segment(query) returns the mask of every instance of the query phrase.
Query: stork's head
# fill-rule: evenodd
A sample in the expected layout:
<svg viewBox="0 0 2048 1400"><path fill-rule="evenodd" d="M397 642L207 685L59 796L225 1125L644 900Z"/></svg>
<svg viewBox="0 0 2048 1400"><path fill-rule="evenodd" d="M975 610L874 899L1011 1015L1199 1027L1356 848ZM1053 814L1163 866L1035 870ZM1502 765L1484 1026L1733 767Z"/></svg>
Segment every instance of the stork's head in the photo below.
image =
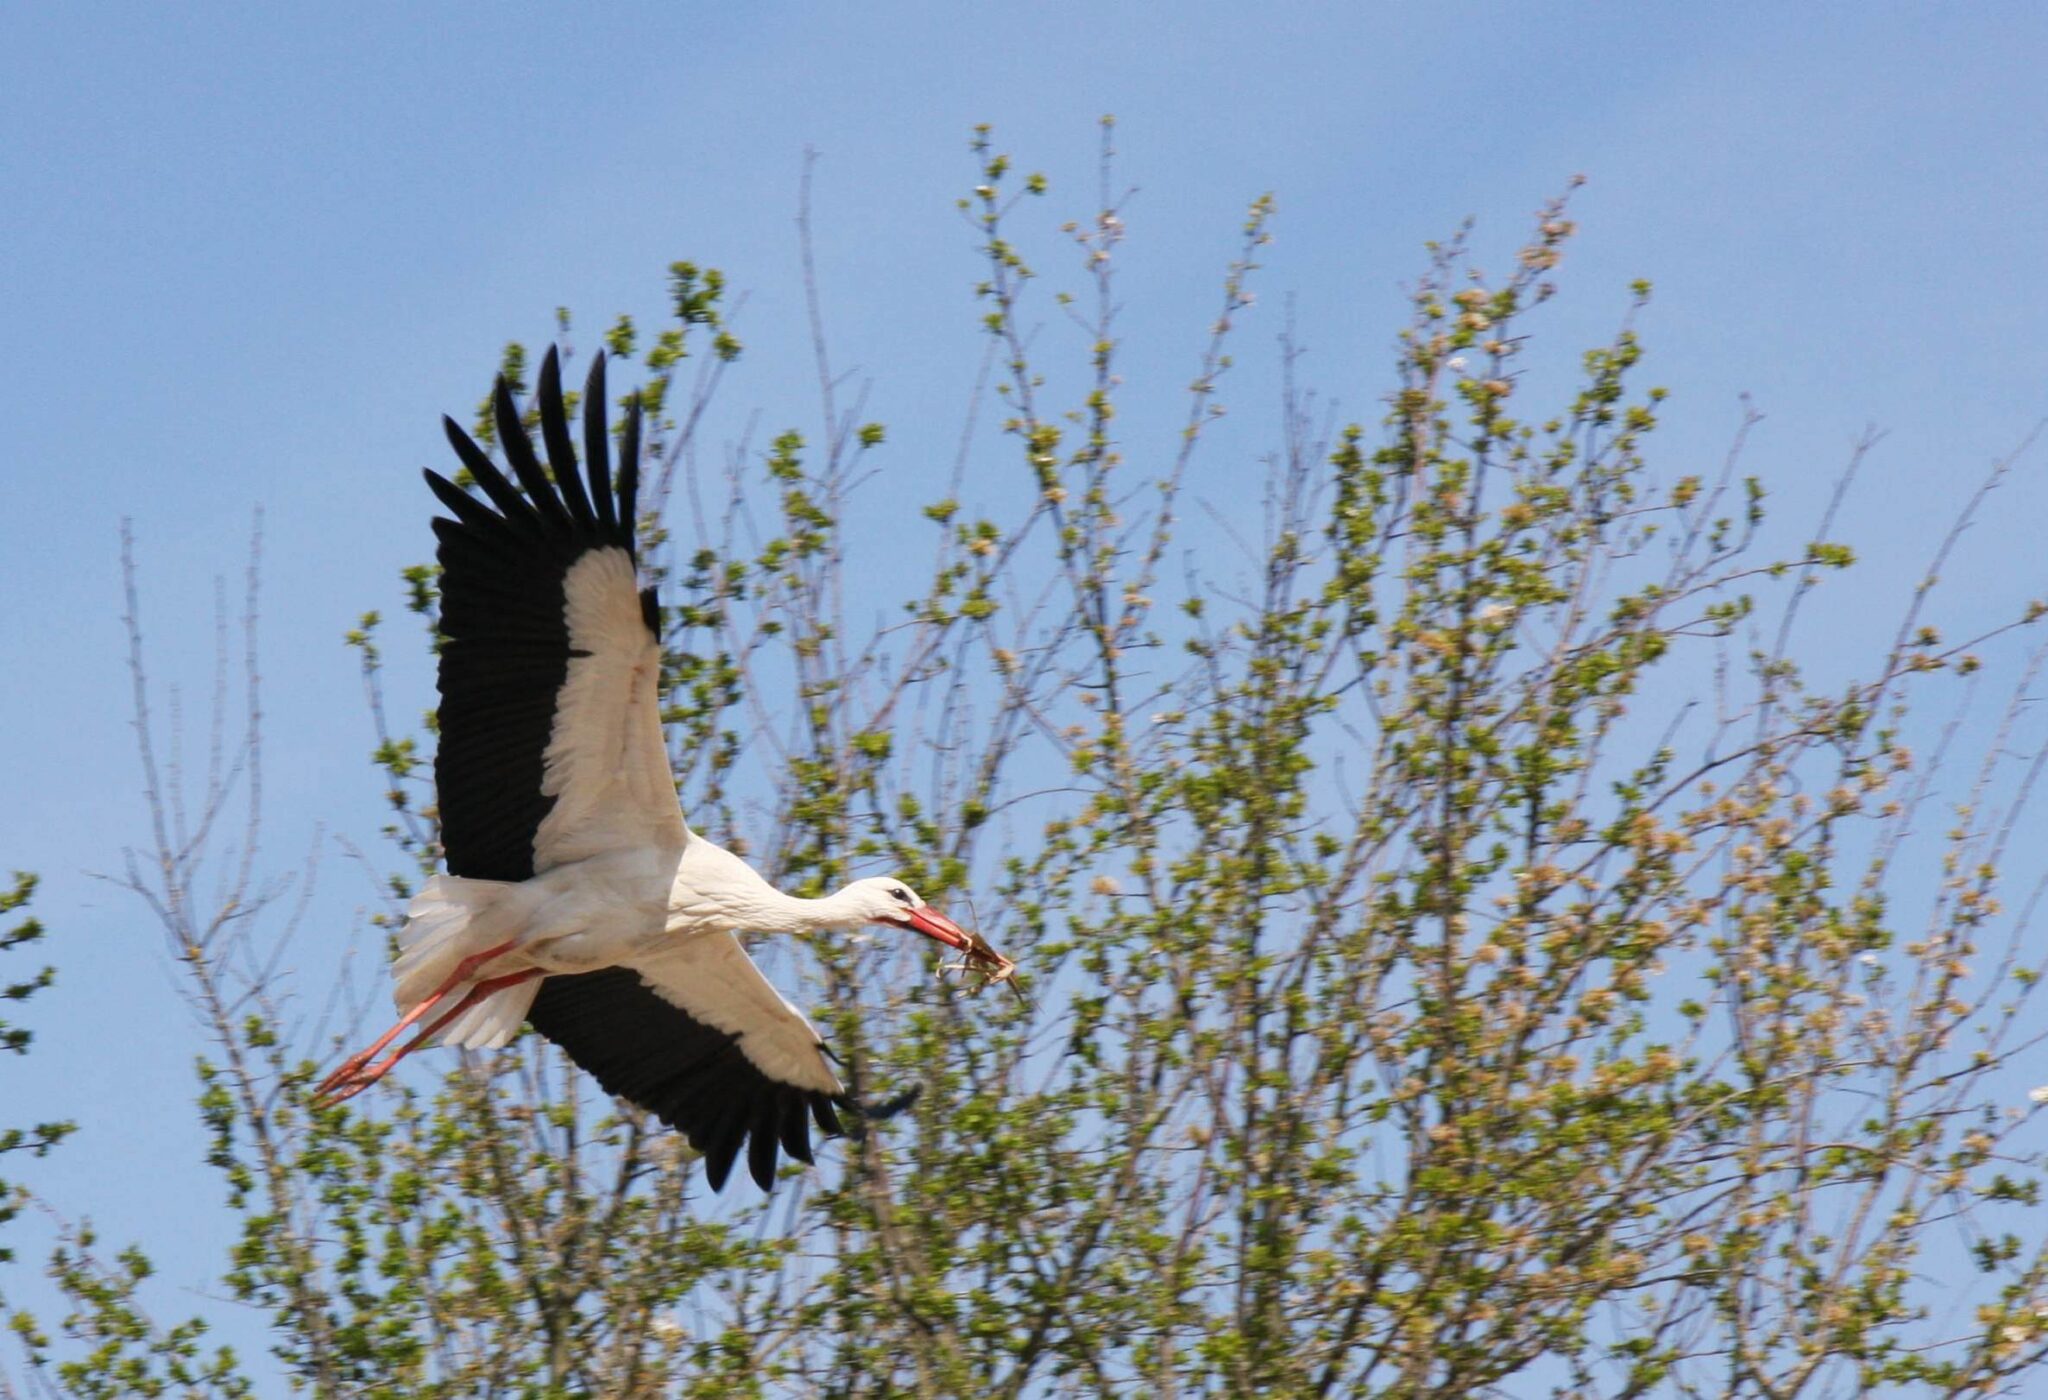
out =
<svg viewBox="0 0 2048 1400"><path fill-rule="evenodd" d="M903 882L892 877L874 877L855 882L844 891L844 897L855 906L861 916L869 922L914 930L955 949L964 951L974 946L971 936L945 916L932 909Z"/></svg>

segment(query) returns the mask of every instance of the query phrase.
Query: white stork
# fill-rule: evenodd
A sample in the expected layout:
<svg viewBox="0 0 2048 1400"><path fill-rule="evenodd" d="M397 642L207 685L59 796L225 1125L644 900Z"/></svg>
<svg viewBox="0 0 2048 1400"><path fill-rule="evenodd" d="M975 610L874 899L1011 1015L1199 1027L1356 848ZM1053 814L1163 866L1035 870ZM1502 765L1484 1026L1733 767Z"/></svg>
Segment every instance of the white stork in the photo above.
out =
<svg viewBox="0 0 2048 1400"><path fill-rule="evenodd" d="M688 829L679 807L659 714L661 659L656 591L637 587L635 538L640 406L628 409L614 489L605 419L604 357L596 357L585 389L582 475L578 469L552 348L537 381L541 428L552 478L543 469L502 376L493 395L497 430L516 488L452 420L443 420L449 440L486 500L427 470L427 483L453 517L433 520L442 571L439 736L435 773L447 874L433 877L411 903L393 971L400 1022L327 1078L318 1092L330 1102L354 1096L428 1040L471 1049L503 1046L528 1021L604 1087L679 1130L702 1155L709 1184L721 1190L743 1143L754 1180L769 1189L780 1149L810 1163L809 1121L828 1137L842 1131L834 1107L853 1109L813 1027L761 974L734 935L741 929L829 930L876 923L915 930L960 951L995 978L1011 965L892 877L864 879L819 900L783 895L739 858ZM380 1060L395 1039L424 1020L424 1029ZM861 1111L872 1117L899 1109L906 1100Z"/></svg>

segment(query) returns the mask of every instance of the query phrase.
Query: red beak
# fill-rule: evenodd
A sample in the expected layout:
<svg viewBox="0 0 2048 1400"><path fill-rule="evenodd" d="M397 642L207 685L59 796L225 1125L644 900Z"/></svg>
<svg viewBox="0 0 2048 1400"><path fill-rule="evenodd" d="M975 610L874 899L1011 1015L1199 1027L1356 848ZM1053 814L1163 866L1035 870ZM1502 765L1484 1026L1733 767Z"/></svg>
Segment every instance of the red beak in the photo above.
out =
<svg viewBox="0 0 2048 1400"><path fill-rule="evenodd" d="M920 907L906 910L898 922L954 949L965 951L973 947L973 938L947 917L928 907Z"/></svg>

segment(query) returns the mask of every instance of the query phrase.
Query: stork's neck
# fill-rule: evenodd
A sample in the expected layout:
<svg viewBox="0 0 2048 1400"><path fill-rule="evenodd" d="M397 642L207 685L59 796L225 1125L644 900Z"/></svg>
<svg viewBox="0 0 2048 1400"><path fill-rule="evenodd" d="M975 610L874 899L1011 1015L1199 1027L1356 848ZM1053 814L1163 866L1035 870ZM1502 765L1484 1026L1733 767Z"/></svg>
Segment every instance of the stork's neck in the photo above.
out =
<svg viewBox="0 0 2048 1400"><path fill-rule="evenodd" d="M764 928L780 927L795 932L842 930L856 927L868 921L852 890L842 890L823 897L809 898L789 895L769 886L773 908L772 921L762 924Z"/></svg>
<svg viewBox="0 0 2048 1400"><path fill-rule="evenodd" d="M868 921L857 894L848 889L820 898L803 898L780 892L739 857L697 836L686 850L674 886L671 918L686 926L767 932L841 930L856 927Z"/></svg>

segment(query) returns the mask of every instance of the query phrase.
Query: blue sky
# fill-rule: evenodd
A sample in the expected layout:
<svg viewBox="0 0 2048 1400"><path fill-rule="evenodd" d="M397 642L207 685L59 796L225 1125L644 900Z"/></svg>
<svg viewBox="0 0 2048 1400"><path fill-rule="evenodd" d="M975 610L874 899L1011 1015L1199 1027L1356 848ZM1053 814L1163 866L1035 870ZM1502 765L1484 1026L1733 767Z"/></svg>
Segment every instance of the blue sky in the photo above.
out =
<svg viewBox="0 0 2048 1400"><path fill-rule="evenodd" d="M1131 203L1126 290L1134 397L1174 413L1246 200L1271 189L1281 210L1260 289L1268 337L1290 292L1313 383L1368 418L1422 242L1476 216L1479 245L1503 268L1533 208L1583 171L1563 301L1546 315L1554 349L1607 336L1637 276L1659 288L1643 326L1652 378L1675 391L1654 455L1673 474L1717 462L1748 392L1768 415L1750 458L1798 519L1810 517L1859 430L1889 431L1838 531L1866 555L1827 644L1866 642L1858 623L1888 617L1965 490L2048 413L2046 12L2035 6L1097 4L681 6L14 6L0 22L0 273L6 288L0 558L11 593L0 619L0 866L39 870L61 986L33 1004L35 1059L4 1069L8 1120L68 1111L85 1129L41 1179L64 1205L94 1213L109 1238L161 1237L166 1195L193 1208L189 1230L160 1251L176 1284L199 1286L218 1261L189 1064L202 1047L144 911L91 877L144 835L122 669L116 522L135 522L158 678L202 687L211 646L211 579L239 571L251 508L265 509L269 852L288 869L320 829L370 843L380 820L369 729L344 631L364 608L398 606L397 570L430 552L418 466L441 461L438 414L468 410L505 339L542 340L556 305L576 307L589 334L620 309L657 316L663 266L678 256L721 267L748 297L724 437L759 408L768 427L809 424L812 401L792 219L803 149L816 146L819 266L837 358L872 379L871 414L891 426L883 470L920 489L949 465L975 355L972 240L951 205L973 180L965 136L978 121L1054 186L1038 218L1049 272L1062 254L1051 227L1090 208L1097 115L1114 111ZM1972 608L2043 592L2034 534L2048 509L2039 462L2007 486L1949 582ZM349 939L369 885L330 850L310 939ZM1210 454L1204 471L1243 471L1272 415L1248 377L1240 455ZM394 645L393 706L410 714L431 701L426 663Z"/></svg>

